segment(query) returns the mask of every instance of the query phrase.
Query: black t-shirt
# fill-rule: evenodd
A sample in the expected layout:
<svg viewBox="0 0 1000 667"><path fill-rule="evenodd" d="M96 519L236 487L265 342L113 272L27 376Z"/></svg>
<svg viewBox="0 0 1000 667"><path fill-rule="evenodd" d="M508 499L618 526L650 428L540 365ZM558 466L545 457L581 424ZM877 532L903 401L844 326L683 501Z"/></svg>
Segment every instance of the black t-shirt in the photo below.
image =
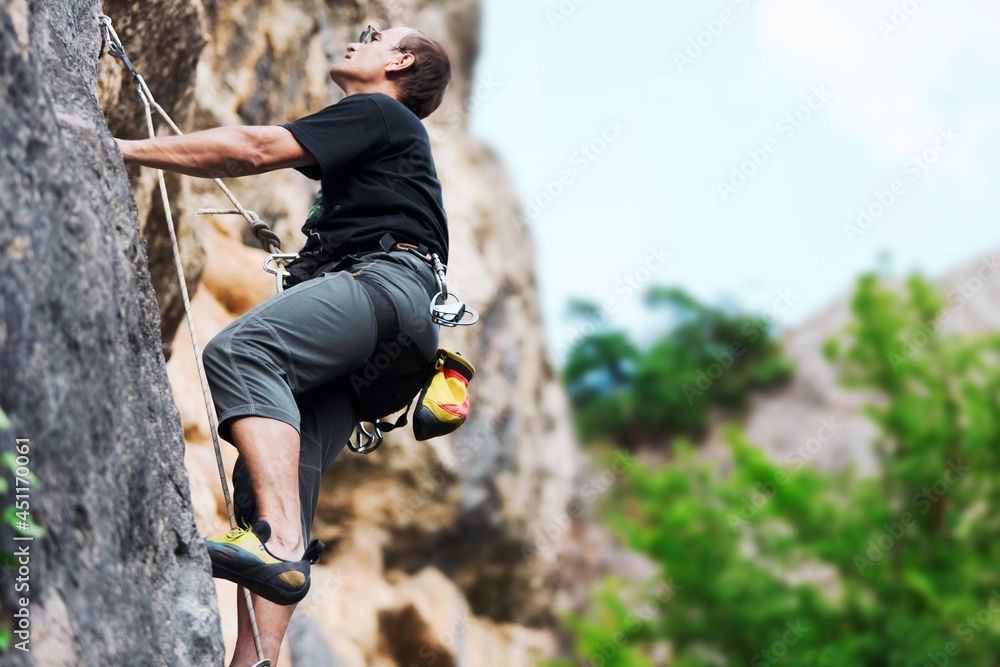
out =
<svg viewBox="0 0 1000 667"><path fill-rule="evenodd" d="M439 255L445 264L448 260L448 231L441 190L431 152L428 134L417 116L395 99L382 93L359 93L347 97L313 114L283 125L318 160L318 165L299 168L300 173L321 182L321 189L302 229L308 238L300 257L324 261L360 251L379 249L380 240L387 231L399 242L423 244Z"/></svg>

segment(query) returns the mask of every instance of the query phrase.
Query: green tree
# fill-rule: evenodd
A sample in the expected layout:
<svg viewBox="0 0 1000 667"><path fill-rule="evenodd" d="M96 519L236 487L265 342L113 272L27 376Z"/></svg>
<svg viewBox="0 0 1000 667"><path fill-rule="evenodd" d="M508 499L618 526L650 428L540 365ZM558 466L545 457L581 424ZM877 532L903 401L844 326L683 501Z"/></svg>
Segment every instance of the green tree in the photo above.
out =
<svg viewBox="0 0 1000 667"><path fill-rule="evenodd" d="M880 429L878 474L860 478L850 468L833 475L818 474L801 459L782 466L769 460L734 429L727 434L733 459L724 474L717 465L699 458L691 444L678 444L674 461L660 470L634 466L629 480L615 488L607 519L628 544L652 557L682 590L642 632L625 633L622 619L604 595L583 618L573 618L581 664L641 667L644 646L657 639L671 641L677 667L716 665L886 666L961 665L988 667L1000 664L1000 532L998 467L1000 452L1000 336L943 336L937 326L952 314L943 297L921 278L912 278L901 295L872 275L860 279L852 304L854 318L846 333L825 349L849 385L877 391L879 399L866 410ZM592 649L624 636L619 662L610 663Z"/></svg>
<svg viewBox="0 0 1000 667"><path fill-rule="evenodd" d="M627 446L635 441L638 435L636 431L634 379L635 368L641 356L640 352L624 333L616 331L594 333L584 338L573 351L563 368L563 376L571 401L579 408L576 413L577 428L588 440L605 435L613 435L617 441Z"/></svg>
<svg viewBox="0 0 1000 667"><path fill-rule="evenodd" d="M682 290L654 287L645 294L646 307L665 313L668 326L648 350L640 350L623 331L603 329L582 338L567 357L563 371L564 382L574 406L578 430L584 440L607 438L628 448L640 442L665 442L679 435L699 436L706 431L713 407L735 412L742 409L751 391L782 382L790 376L792 368L775 341L771 324L762 318L728 312L702 304ZM596 306L584 302L573 304L574 315L595 321L600 314Z"/></svg>

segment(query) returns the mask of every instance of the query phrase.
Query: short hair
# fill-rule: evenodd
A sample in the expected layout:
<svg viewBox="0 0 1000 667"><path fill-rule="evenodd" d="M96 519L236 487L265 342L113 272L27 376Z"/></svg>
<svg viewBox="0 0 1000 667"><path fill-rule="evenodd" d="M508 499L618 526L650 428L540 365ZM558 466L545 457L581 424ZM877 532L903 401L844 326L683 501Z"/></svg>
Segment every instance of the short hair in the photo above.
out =
<svg viewBox="0 0 1000 667"><path fill-rule="evenodd" d="M396 81L400 102L421 119L425 118L439 107L452 76L450 58L442 45L432 37L421 31L415 30L402 39L399 47L414 56L414 63L401 73Z"/></svg>

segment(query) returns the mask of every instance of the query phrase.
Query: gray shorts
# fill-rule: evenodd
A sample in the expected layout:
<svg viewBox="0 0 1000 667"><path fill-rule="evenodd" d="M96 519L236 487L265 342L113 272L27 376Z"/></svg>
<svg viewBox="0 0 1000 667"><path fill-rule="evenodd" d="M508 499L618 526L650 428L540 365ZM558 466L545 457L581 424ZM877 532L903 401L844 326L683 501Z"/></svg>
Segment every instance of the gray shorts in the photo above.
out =
<svg viewBox="0 0 1000 667"><path fill-rule="evenodd" d="M437 351L439 330L430 318L429 307L437 286L430 263L404 251L367 254L347 271L327 273L290 288L265 301L228 325L205 346L203 359L219 423L219 436L231 442L230 424L237 418L255 416L276 419L292 425L300 433L299 484L303 537L308 542L318 500L321 476L350 438L357 418L352 402L362 384L394 382L392 366L400 364L429 363ZM378 342L374 306L365 289L353 276L362 273L382 288L396 310L399 339L410 343L403 353ZM234 508L238 520L252 523L259 517L248 471L241 456L236 462L233 474ZM405 392L412 399L420 389Z"/></svg>

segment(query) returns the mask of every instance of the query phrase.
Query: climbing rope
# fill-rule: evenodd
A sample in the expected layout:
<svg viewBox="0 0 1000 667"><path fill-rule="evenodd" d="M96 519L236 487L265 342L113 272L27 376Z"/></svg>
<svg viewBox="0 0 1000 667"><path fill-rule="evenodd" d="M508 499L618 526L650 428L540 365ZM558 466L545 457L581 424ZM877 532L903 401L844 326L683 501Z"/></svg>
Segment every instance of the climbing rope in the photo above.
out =
<svg viewBox="0 0 1000 667"><path fill-rule="evenodd" d="M181 290L185 312L207 414L221 482L231 528L237 527L231 496L228 488L214 414L195 329L187 287L163 172L157 168L157 179ZM277 291L281 291L281 280L285 271L277 266L278 262L296 257L281 254L279 238L257 214L244 208L220 179L214 179L232 203L235 210L200 209L199 213L218 214L240 214L247 220L253 233L263 248L271 254L265 262L265 269L275 274ZM108 16L100 15L100 22L104 42L110 55L121 60L129 72L142 100L148 133L151 138L155 137L152 109L156 110L177 135L183 134L169 116L154 99L146 84L129 60ZM264 659L250 592L244 588L244 594L253 635L258 661L253 667L270 667L271 661ZM268 270L267 264L274 259L276 266Z"/></svg>

